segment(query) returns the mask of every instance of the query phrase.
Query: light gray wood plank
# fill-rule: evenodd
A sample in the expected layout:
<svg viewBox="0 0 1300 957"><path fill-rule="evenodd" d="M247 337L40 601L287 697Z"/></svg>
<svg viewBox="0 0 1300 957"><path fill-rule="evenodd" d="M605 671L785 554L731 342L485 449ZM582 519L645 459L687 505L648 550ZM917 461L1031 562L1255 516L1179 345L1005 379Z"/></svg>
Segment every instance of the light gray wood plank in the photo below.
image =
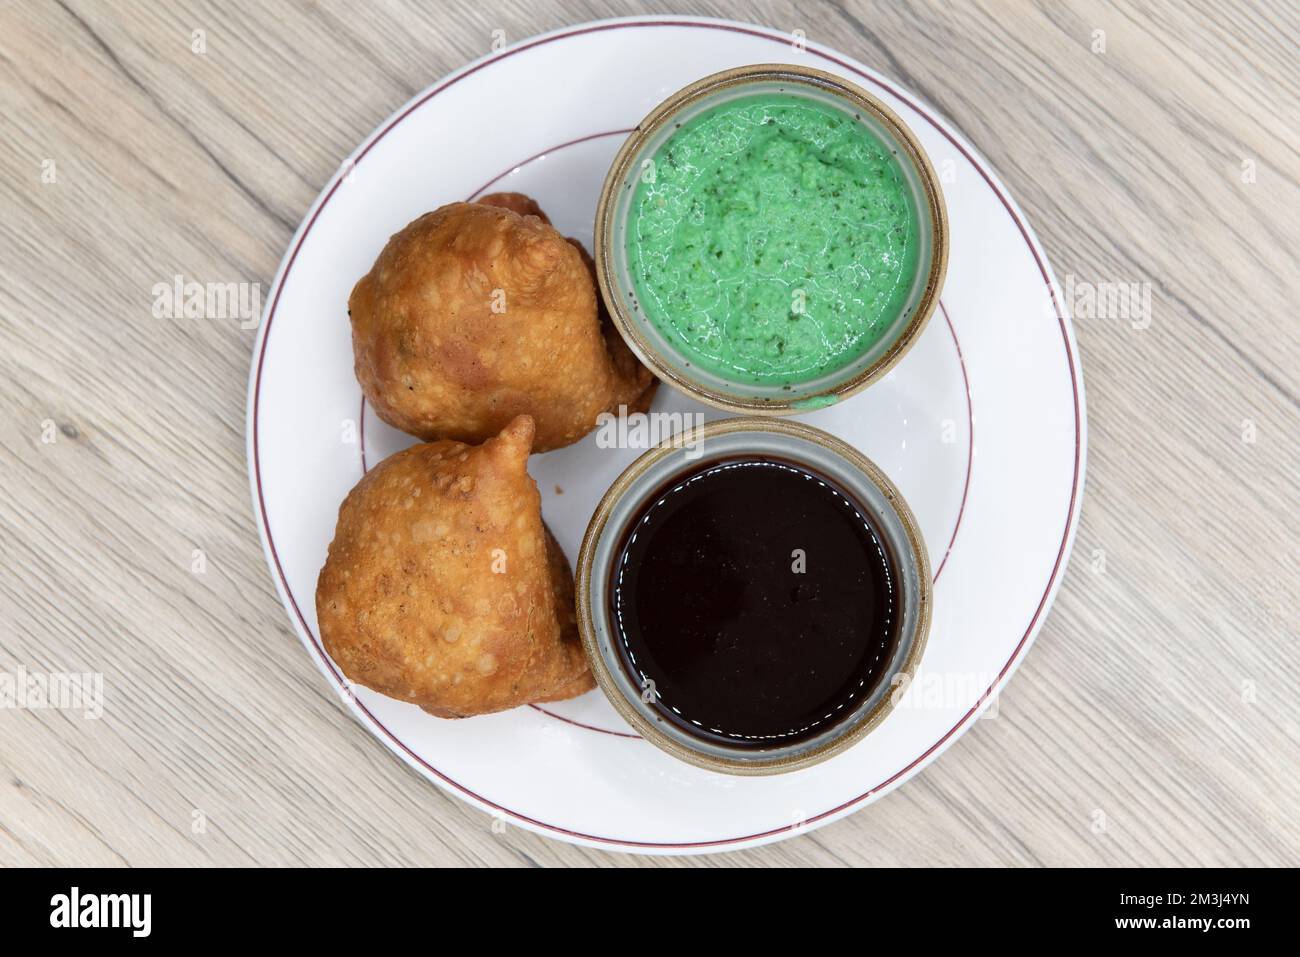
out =
<svg viewBox="0 0 1300 957"><path fill-rule="evenodd" d="M492 865L1295 864L1300 856L1297 625L1300 326L1294 316L1300 236L1300 67L1294 54L1300 19L1291 3L1104 4L632 3L613 2L113 4L63 0L0 7L0 475L0 670L90 670L106 675L105 716L98 722L55 711L0 711L0 864L487 864ZM291 234L318 191L361 138L416 91L489 48L496 28L511 41L580 20L641 12L696 13L753 20L843 49L913 89L950 118L989 159L1026 210L1061 279L1152 283L1152 326L1081 318L1076 325L1089 399L1089 478L1078 542L1055 609L993 720L981 721L936 764L891 796L842 822L773 847L687 861L626 857L579 849L491 823L409 772L352 720L298 646L263 562L248 498L244 456L245 385L254 332L232 323L154 320L150 287L175 275L269 283ZM191 52L192 30L205 30L206 54ZM190 571L195 548L205 553L206 571ZM56 163L57 182L42 183L44 162Z"/></svg>

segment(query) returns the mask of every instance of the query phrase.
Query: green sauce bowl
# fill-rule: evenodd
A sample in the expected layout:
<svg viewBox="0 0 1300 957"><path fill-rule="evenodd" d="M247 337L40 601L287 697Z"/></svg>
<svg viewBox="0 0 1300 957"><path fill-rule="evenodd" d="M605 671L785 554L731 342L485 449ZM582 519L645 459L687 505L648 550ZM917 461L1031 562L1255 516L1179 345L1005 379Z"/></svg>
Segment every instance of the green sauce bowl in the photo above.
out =
<svg viewBox="0 0 1300 957"><path fill-rule="evenodd" d="M791 65L767 64L737 68L704 78L667 98L638 125L617 154L603 186L595 222L597 274L602 297L621 336L657 377L709 405L731 412L782 415L824 408L884 377L916 341L937 304L949 257L947 216L938 178L915 136L887 106L857 86L823 71Z"/></svg>

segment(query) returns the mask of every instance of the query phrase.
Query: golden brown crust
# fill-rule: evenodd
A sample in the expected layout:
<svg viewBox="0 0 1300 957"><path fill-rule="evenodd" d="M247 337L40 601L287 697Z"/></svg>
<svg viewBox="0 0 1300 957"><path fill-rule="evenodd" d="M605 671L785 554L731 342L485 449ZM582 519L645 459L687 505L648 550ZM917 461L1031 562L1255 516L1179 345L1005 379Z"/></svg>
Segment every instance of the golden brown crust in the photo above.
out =
<svg viewBox="0 0 1300 957"><path fill-rule="evenodd" d="M541 520L539 491L525 469L535 427L528 416L518 416L496 437L475 448L449 440L414 446L383 461L363 478L341 505L336 533L317 584L319 632L327 651L349 679L442 717L464 717L577 695L594 686L574 622L572 574L562 553Z"/></svg>
<svg viewBox="0 0 1300 957"><path fill-rule="evenodd" d="M660 381L637 358L617 330L602 298L598 296L598 316L607 351L615 371L615 394L610 410L616 413L620 405L628 405L627 412L648 412ZM593 258L577 239L568 238L568 242L576 248L582 257L594 284L596 280L596 265Z"/></svg>
<svg viewBox="0 0 1300 957"><path fill-rule="evenodd" d="M535 216L545 223L549 225L550 221L537 202L525 194L514 192L500 192L486 195L474 200L475 203L509 209L523 216Z"/></svg>
<svg viewBox="0 0 1300 957"><path fill-rule="evenodd" d="M349 300L356 375L369 402L384 422L427 440L447 438L476 444L497 433L518 414L532 415L536 425L535 452L570 445L595 427L598 414L646 399L654 380L598 311L598 299L585 250L561 237L531 200L521 194L493 194L490 203L454 203L420 217L390 239L369 273L356 284Z"/></svg>

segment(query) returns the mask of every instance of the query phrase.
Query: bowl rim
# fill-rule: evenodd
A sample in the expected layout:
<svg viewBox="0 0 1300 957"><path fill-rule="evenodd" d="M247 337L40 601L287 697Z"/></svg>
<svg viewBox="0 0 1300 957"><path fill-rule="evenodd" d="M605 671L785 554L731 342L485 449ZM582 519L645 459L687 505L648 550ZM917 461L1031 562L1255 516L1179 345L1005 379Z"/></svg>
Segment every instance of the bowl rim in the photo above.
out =
<svg viewBox="0 0 1300 957"><path fill-rule="evenodd" d="M843 727L842 733L806 752L763 759L730 759L692 750L660 729L626 699L602 655L590 598L597 546L608 530L612 510L652 466L692 443L735 432L768 432L810 441L837 455L883 492L896 513L915 559L918 587L916 620L911 645L898 667L887 679L892 685L902 675L910 686L928 641L932 617L933 585L929 557L914 514L897 488L874 462L848 443L820 429L787 419L752 416L717 420L681 433L639 455L611 484L594 511L583 538L576 567L575 582L577 621L584 652L599 687L609 702L642 738L684 762L709 770L736 775L755 776L789 772L815 765L851 747L877 727L894 708L896 694L884 694L874 707Z"/></svg>
<svg viewBox="0 0 1300 957"><path fill-rule="evenodd" d="M889 106L860 86L826 71L794 64L764 63L732 68L703 77L667 97L633 129L616 154L601 189L593 228L598 291L619 333L638 358L660 379L712 407L736 414L787 415L808 411L849 398L886 375L914 345L937 307L949 260L949 222L939 178L917 137ZM686 376L666 362L639 329L613 279L613 219L617 204L614 200L640 148L679 113L709 94L736 86L780 80L838 95L872 116L888 130L918 173L930 219L931 261L926 280L912 318L877 359L849 379L815 393L793 397L740 397L724 394Z"/></svg>

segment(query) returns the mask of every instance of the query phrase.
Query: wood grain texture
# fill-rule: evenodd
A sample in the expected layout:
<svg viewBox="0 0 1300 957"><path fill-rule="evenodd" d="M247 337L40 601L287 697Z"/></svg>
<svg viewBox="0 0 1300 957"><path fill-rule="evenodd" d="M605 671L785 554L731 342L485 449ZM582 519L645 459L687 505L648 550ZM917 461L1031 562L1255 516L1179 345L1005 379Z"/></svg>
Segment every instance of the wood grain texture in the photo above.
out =
<svg viewBox="0 0 1300 957"><path fill-rule="evenodd" d="M495 865L1300 864L1300 672L1297 638L1300 323L1296 252L1300 247L1300 19L1289 3L962 4L623 2L126 4L58 0L0 6L0 271L0 548L0 670L103 672L106 712L100 721L51 710L0 710L0 864L490 864ZM298 220L353 146L418 89L489 49L496 28L511 41L581 20L636 13L694 13L752 20L840 48L918 92L973 140L1023 206L1062 279L1153 284L1151 327L1081 317L1076 326L1089 397L1090 473L1076 548L1054 611L992 720L980 722L936 764L888 798L841 822L773 847L706 858L665 860L599 854L492 823L411 773L353 720L301 650L266 571L249 502L244 446L245 386L254 333L233 323L153 319L151 286L174 275L269 284ZM205 30L207 53L191 52L192 30Z"/></svg>

